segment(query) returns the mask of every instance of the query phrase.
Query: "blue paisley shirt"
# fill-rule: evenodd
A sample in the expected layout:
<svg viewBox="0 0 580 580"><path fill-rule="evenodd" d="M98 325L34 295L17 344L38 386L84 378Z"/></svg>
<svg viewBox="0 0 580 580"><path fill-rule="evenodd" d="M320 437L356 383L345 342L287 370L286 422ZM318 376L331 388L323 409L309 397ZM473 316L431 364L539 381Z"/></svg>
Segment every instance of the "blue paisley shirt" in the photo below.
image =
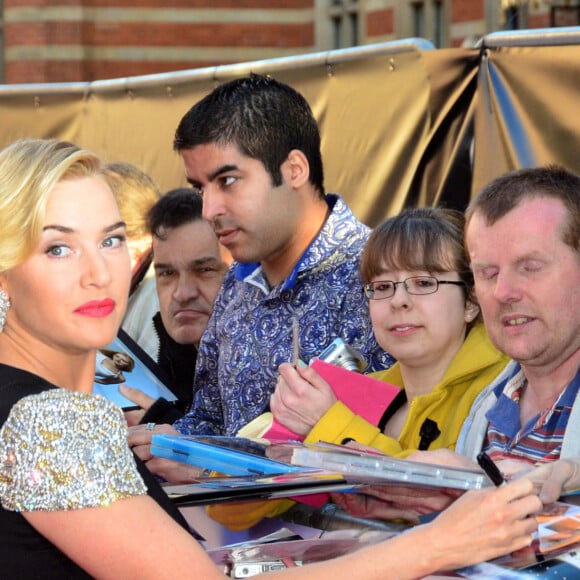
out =
<svg viewBox="0 0 580 580"><path fill-rule="evenodd" d="M194 382L194 399L190 412L173 425L182 434L235 435L239 429L268 409L269 398L275 387L280 363L293 360L292 319L297 318L300 330L300 359L307 363L338 337L361 352L369 364L366 372L387 368L394 362L393 358L382 350L375 341L358 269L361 252L370 232L369 228L359 221L339 196L329 193L327 202L332 210L324 226L308 248L288 278L280 285L270 288L259 264L233 264L227 273L215 304L213 314L200 344Z"/></svg>

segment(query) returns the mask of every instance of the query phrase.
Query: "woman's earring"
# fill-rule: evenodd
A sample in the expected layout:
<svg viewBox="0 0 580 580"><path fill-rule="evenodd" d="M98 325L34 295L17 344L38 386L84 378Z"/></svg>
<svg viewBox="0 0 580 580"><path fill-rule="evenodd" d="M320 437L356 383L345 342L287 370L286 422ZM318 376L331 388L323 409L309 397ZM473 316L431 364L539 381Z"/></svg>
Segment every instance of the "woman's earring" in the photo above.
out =
<svg viewBox="0 0 580 580"><path fill-rule="evenodd" d="M0 332L2 332L5 326L7 313L11 305L10 300L6 291L2 289L0 292Z"/></svg>

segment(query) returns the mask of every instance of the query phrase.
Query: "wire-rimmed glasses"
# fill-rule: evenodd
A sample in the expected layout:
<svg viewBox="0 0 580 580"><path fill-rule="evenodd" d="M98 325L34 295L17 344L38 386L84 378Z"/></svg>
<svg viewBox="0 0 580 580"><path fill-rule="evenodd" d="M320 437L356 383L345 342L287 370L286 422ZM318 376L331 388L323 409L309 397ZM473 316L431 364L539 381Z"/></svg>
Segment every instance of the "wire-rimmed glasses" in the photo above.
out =
<svg viewBox="0 0 580 580"><path fill-rule="evenodd" d="M425 295L437 292L440 284L445 284L465 286L464 281L452 281L440 280L432 276L413 276L397 282L390 280L383 280L371 282L363 286L364 292L366 296L369 300L381 300L393 297L396 291L397 285L403 285L408 293L412 295Z"/></svg>

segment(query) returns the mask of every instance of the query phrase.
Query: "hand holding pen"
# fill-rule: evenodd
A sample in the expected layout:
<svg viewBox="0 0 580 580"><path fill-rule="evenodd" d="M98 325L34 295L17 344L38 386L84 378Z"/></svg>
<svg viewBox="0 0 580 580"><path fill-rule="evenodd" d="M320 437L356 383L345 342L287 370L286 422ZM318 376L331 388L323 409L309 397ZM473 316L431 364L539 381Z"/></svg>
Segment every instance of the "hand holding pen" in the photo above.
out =
<svg viewBox="0 0 580 580"><path fill-rule="evenodd" d="M489 456L486 452L482 451L477 457L477 461L479 465L496 487L502 485L507 482L505 478L497 466Z"/></svg>

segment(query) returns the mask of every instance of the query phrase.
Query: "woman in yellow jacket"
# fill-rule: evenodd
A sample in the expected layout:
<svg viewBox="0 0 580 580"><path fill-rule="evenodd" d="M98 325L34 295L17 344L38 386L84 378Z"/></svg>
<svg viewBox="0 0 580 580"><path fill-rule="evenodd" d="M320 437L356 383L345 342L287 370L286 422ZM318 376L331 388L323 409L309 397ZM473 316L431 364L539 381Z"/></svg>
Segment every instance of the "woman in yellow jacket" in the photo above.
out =
<svg viewBox="0 0 580 580"><path fill-rule="evenodd" d="M398 360L394 366L372 376L401 387L401 392L385 412L379 425L373 425L356 415L336 398L330 386L311 367L297 368L287 363L280 365L280 376L271 401L271 411L279 422L310 442L325 441L337 443L353 440L398 457L405 457L418 450L446 448L453 450L461 427L477 394L498 377L509 360L491 344L481 321L479 309L473 291L473 280L463 242L463 214L458 211L435 208L408 209L380 224L370 236L361 259L361 275L373 325L373 330L379 344ZM279 514L291 504L284 501L215 506L209 509L210 516L235 530L251 526L263 517Z"/></svg>
<svg viewBox="0 0 580 580"><path fill-rule="evenodd" d="M492 345L482 323L477 323L468 333L467 337L439 382L429 391L411 396L406 388L400 361L385 371L376 372L371 376L401 387L401 392L389 407L382 419L385 428L391 435L384 434L380 427L371 424L355 414L340 401L336 401L311 429L305 440L309 442L325 441L339 443L349 440L374 447L391 456L405 457L419 450L446 448L453 450L462 425L475 399L481 390L496 379L509 360ZM398 412L401 416L400 427L394 424L391 429L390 424Z"/></svg>

